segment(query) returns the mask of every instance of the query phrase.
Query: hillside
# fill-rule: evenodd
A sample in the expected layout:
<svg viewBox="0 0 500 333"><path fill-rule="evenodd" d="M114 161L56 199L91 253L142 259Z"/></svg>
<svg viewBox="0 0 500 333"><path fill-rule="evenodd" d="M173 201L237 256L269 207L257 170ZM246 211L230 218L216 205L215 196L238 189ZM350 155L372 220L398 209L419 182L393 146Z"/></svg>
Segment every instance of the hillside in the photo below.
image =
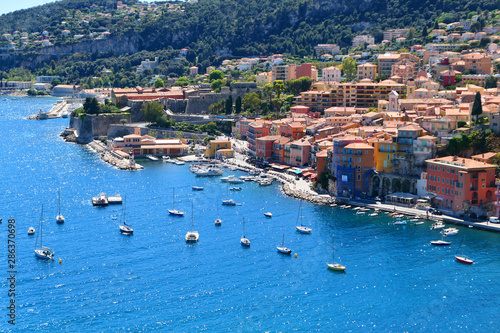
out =
<svg viewBox="0 0 500 333"><path fill-rule="evenodd" d="M120 59L128 65L136 66L141 61L137 52L143 51L142 56L155 56L151 52L161 51L161 61L173 60L180 48L189 47L190 51L184 62L167 64L166 74L173 72L182 75L182 67L191 64L201 65L202 69L210 65L220 65L221 57L263 55L286 53L300 57L313 54L313 46L322 43L334 43L348 49L354 36L361 33L371 33L377 42L382 41L383 31L389 28L414 27L419 35L422 27L427 26L430 30L436 21L447 23L465 19L477 11L498 9L497 0L401 0L397 1L371 0L202 0L198 3L173 2L152 4L142 3L132 0L123 0L124 7L111 0L63 0L56 2L0 16L0 34L13 34L10 38L1 38L0 46L7 55L0 64L0 69L5 70L21 66L32 69L41 68L54 59L65 75L78 77L95 74L96 70L92 64L97 59L111 59L111 61L101 61L101 66L116 66L118 56L129 54L129 59ZM64 63L68 61L85 68L72 74Z"/></svg>

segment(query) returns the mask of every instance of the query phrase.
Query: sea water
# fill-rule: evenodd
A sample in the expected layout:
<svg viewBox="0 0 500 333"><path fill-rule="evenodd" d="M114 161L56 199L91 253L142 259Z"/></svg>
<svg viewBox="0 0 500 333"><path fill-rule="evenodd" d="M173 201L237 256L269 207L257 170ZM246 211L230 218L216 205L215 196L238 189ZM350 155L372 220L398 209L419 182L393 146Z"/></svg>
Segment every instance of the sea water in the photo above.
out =
<svg viewBox="0 0 500 333"><path fill-rule="evenodd" d="M459 235L447 239L452 241L451 247L434 247L428 242L440 238L438 231L430 231L430 224L394 226L392 217L382 213L375 217L356 215L355 211L303 203L303 224L313 229L311 236L295 232L300 201L282 195L279 185L261 187L251 181L240 185L242 192L232 192L217 178L197 178L188 167L142 160L145 170L133 172L117 170L101 161L99 155L84 146L64 142L58 135L68 126L68 119L36 121L25 118L41 109L48 112L55 100L48 98L10 98L0 102L0 219L0 243L3 249L0 256L0 331L45 332L149 331L170 332L225 331L418 331L485 331L498 328L498 312L500 308L500 234L459 227ZM7 314L9 284L7 254L8 218L16 219L16 326L9 325ZM118 228L125 206L92 207L91 198L101 193L126 195L126 221L135 229L132 236L121 235ZM55 259L51 261L38 260L33 253L43 204L44 209L43 244L55 250ZM453 258L463 238L462 250L476 262L472 266L459 263ZM191 228L191 220L200 235L198 244L185 244L184 236ZM329 271L325 263L332 262L333 244L336 261L347 267L345 273ZM55 218L58 212L58 188L61 188L61 212L67 221L57 225ZM292 256L280 255L276 249L282 242L283 234ZM251 248L240 246L243 218ZM167 211L175 201L175 208L186 212L184 217L169 216ZM221 199L231 198L242 205L231 207L221 205ZM36 227L36 236L27 236L29 226ZM223 220L221 228L213 225L218 216ZM204 191L192 191L192 185L205 187ZM226 170L224 175L244 173ZM272 219L262 215L272 211Z"/></svg>

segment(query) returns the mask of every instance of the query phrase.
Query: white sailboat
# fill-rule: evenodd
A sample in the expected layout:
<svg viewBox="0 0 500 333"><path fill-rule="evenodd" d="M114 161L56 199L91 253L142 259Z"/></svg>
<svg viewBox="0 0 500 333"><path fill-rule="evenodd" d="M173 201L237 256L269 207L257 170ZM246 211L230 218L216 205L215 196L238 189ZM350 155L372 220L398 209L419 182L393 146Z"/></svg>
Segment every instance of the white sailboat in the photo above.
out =
<svg viewBox="0 0 500 333"><path fill-rule="evenodd" d="M332 251L332 263L327 263L327 267L332 270L339 271L345 271L346 267L338 263L335 263L334 254L334 237L332 234L332 244L333 242Z"/></svg>
<svg viewBox="0 0 500 333"><path fill-rule="evenodd" d="M245 229L244 227L245 221L243 216L243 231L242 236L240 240L240 244L245 247L249 247L250 245L250 241L249 239L245 237Z"/></svg>
<svg viewBox="0 0 500 333"><path fill-rule="evenodd" d="M215 221L215 226L221 226L222 221L219 217L219 212L218 205L216 202L217 218Z"/></svg>
<svg viewBox="0 0 500 333"><path fill-rule="evenodd" d="M172 209L169 209L168 211L170 215L177 216L184 216L185 212L180 211L175 209L175 186L173 189L173 202Z"/></svg>
<svg viewBox="0 0 500 333"><path fill-rule="evenodd" d="M34 251L36 256L41 259L53 259L54 257L55 252L53 249L46 247L43 246L43 234L42 230L43 216L43 204L42 207L41 216L39 224L40 236L40 248L37 248L37 245L38 237L37 237L35 245L35 249Z"/></svg>
<svg viewBox="0 0 500 333"><path fill-rule="evenodd" d="M284 254L289 254L287 255L291 254L292 250L284 246L284 233L283 235L283 239L281 247L279 245L277 248L278 252Z"/></svg>
<svg viewBox="0 0 500 333"><path fill-rule="evenodd" d="M312 229L307 227L303 226L302 221L303 216L302 215L302 202L301 200L299 207L299 211L296 223L296 229L299 233L306 234L311 234ZM300 218L300 227L298 224Z"/></svg>
<svg viewBox="0 0 500 333"><path fill-rule="evenodd" d="M134 229L130 227L132 226L126 224L126 195L125 198L123 213L123 224L121 225L119 225L120 232L121 232L124 234L132 234L134 231Z"/></svg>
<svg viewBox="0 0 500 333"><path fill-rule="evenodd" d="M199 233L198 232L193 230L194 226L194 206L192 203L192 226L191 231L188 231L185 236L186 243L194 243L198 242L199 237Z"/></svg>
<svg viewBox="0 0 500 333"><path fill-rule="evenodd" d="M64 217L61 213L60 204L61 203L60 188L59 189L59 196L58 211L58 215L56 217L56 222L59 223L63 223L65 222L65 218Z"/></svg>

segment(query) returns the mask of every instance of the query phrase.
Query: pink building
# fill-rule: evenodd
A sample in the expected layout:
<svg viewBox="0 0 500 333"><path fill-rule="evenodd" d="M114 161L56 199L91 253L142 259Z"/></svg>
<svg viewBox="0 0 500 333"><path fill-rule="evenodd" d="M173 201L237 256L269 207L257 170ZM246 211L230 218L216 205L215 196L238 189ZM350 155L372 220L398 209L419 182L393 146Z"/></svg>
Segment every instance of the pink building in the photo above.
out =
<svg viewBox="0 0 500 333"><path fill-rule="evenodd" d="M273 154L274 142L280 138L280 136L266 136L256 139L256 159L267 161L271 160L273 156Z"/></svg>
<svg viewBox="0 0 500 333"><path fill-rule="evenodd" d="M300 140L292 141L285 146L285 151L289 148L290 156L290 160L288 161L285 160L285 163L290 165L299 167L307 165L310 163L311 155L311 143L305 139Z"/></svg>

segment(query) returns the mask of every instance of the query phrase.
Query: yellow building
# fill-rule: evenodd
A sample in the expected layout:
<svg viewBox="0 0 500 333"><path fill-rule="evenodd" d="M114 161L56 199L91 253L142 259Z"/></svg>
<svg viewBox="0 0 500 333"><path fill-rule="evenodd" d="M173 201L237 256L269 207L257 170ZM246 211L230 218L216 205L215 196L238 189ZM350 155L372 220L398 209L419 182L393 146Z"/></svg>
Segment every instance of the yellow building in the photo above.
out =
<svg viewBox="0 0 500 333"><path fill-rule="evenodd" d="M368 140L368 144L374 147L374 160L375 168L377 172L381 172L390 173L394 172L394 162L396 158L398 148L396 142L393 142L392 138L372 138Z"/></svg>
<svg viewBox="0 0 500 333"><path fill-rule="evenodd" d="M231 143L229 140L211 140L206 149L205 156L208 158L214 158L220 149L221 150L232 150ZM229 157L230 152L228 151L223 151L222 154L224 156L228 155Z"/></svg>
<svg viewBox="0 0 500 333"><path fill-rule="evenodd" d="M357 66L357 77L358 81L362 80L363 79L368 79L366 78L373 80L377 77L377 65L375 65L370 63L366 63Z"/></svg>

